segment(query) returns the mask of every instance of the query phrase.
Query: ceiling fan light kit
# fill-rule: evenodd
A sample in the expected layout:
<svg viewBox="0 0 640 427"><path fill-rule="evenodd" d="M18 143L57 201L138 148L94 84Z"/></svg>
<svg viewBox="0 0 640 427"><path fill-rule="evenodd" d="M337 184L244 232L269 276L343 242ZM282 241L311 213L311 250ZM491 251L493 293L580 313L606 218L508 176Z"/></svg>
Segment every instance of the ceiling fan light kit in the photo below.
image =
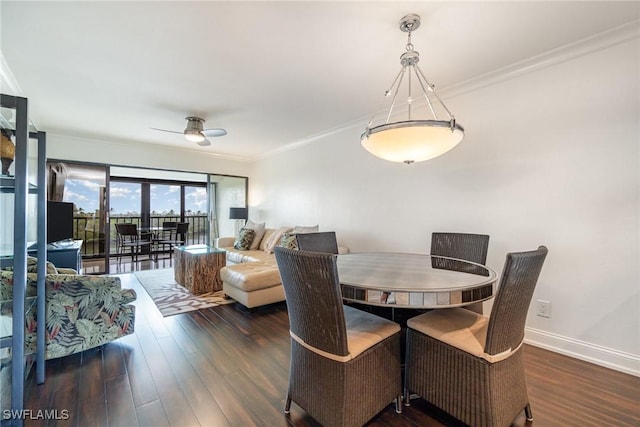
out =
<svg viewBox="0 0 640 427"><path fill-rule="evenodd" d="M202 133L204 120L200 118L191 116L186 118L187 122L187 126L184 131L185 138L190 141L198 143L202 141L206 138Z"/></svg>
<svg viewBox="0 0 640 427"><path fill-rule="evenodd" d="M204 123L205 120L199 117L193 116L189 116L185 118L187 121L187 125L184 131L177 131L155 128L151 128L151 129L165 132L183 134L186 139L192 142L194 142L201 146L208 146L212 143L206 138L213 137L218 137L226 135L227 133L226 129L219 128L203 129Z"/></svg>
<svg viewBox="0 0 640 427"><path fill-rule="evenodd" d="M385 93L385 97L391 96L391 103L383 123L373 126L374 119L369 121L365 130L361 137L361 145L372 154L385 160L409 164L434 158L443 154L455 147L464 138L464 129L456 121L454 116L435 92L435 86L428 81L418 65L419 59L419 53L415 51L411 39L411 33L420 27L420 17L414 13L401 18L399 30L409 33L405 52L401 55L400 60L402 67L391 86ZM411 87L415 85L419 86L425 99L427 111L431 113L433 120L417 120L412 118L412 104L414 100ZM401 87L406 79L407 89L407 119L394 122L390 122ZM435 104L439 104L448 116L448 120L439 120L435 110Z"/></svg>

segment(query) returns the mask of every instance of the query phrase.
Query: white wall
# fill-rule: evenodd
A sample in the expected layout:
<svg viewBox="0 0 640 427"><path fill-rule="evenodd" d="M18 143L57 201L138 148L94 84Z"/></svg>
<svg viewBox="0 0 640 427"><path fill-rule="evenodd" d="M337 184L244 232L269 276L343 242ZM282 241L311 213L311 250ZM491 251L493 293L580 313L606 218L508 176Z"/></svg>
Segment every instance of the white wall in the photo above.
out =
<svg viewBox="0 0 640 427"><path fill-rule="evenodd" d="M389 251L428 252L431 231L477 232L490 234L488 265L500 273L507 252L532 249L544 243L550 250L534 298L552 302L552 317L544 320L529 310L527 336L529 342L638 375L640 371L639 264L640 260L639 97L639 44L636 38L574 57L570 55L554 63L445 100L467 132L462 144L440 158L407 166L378 160L360 147L359 138L362 128L346 130L337 135L257 161L250 180L250 218L267 221L267 226L320 224L320 230L336 230L340 244L354 251Z"/></svg>

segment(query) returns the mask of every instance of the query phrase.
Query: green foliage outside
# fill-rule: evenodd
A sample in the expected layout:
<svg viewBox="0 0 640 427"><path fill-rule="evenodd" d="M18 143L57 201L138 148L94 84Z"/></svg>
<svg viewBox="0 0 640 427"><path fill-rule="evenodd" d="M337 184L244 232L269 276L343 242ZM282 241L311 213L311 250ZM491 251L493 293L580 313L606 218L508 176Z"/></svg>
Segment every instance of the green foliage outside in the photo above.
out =
<svg viewBox="0 0 640 427"><path fill-rule="evenodd" d="M83 240L83 256L89 257L104 254L104 235L100 231L101 218L89 213L79 210L74 213L74 239ZM189 211L185 217L185 222L189 222L189 231L187 235L187 244L193 244L204 243L206 240L207 224L207 216L203 215L199 212L195 215L189 215ZM109 224L111 240L111 253L115 253L115 243L116 233L115 224L120 223L129 222L137 224L140 229L141 216L133 214L119 214L117 215L111 215ZM151 227L161 227L163 222L180 222L180 216L152 216L150 220Z"/></svg>

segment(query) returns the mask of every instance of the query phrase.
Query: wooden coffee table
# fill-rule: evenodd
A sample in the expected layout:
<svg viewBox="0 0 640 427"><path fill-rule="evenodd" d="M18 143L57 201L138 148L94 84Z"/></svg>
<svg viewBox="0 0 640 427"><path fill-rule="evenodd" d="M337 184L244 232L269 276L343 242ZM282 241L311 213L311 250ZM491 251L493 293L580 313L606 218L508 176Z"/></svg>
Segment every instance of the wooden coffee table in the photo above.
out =
<svg viewBox="0 0 640 427"><path fill-rule="evenodd" d="M190 245L188 246L178 246L174 247L174 276L177 283L185 287L194 295L218 291L222 289L222 282L220 278L220 269L226 265L226 251L222 249L211 247L207 245Z"/></svg>

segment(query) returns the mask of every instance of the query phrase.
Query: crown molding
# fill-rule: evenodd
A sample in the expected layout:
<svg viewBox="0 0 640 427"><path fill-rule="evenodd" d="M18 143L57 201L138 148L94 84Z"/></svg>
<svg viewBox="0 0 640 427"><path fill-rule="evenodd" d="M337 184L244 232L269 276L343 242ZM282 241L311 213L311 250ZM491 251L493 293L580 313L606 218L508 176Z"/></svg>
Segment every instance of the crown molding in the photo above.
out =
<svg viewBox="0 0 640 427"><path fill-rule="evenodd" d="M603 50L632 40L640 38L640 19L559 47L527 59L438 90L441 99L446 99L474 92L485 87L495 85L505 81L583 56ZM278 148L249 158L250 161L255 161L273 156L281 153L299 148L340 132L352 129L359 126L364 129L370 115L347 122L323 132L297 140ZM397 108L396 111L400 112L402 110Z"/></svg>
<svg viewBox="0 0 640 427"><path fill-rule="evenodd" d="M636 20L617 27L559 47L535 56L478 76L445 88L441 92L443 97L449 98L469 93L493 85L555 65L606 49L631 40L640 38L640 20Z"/></svg>

